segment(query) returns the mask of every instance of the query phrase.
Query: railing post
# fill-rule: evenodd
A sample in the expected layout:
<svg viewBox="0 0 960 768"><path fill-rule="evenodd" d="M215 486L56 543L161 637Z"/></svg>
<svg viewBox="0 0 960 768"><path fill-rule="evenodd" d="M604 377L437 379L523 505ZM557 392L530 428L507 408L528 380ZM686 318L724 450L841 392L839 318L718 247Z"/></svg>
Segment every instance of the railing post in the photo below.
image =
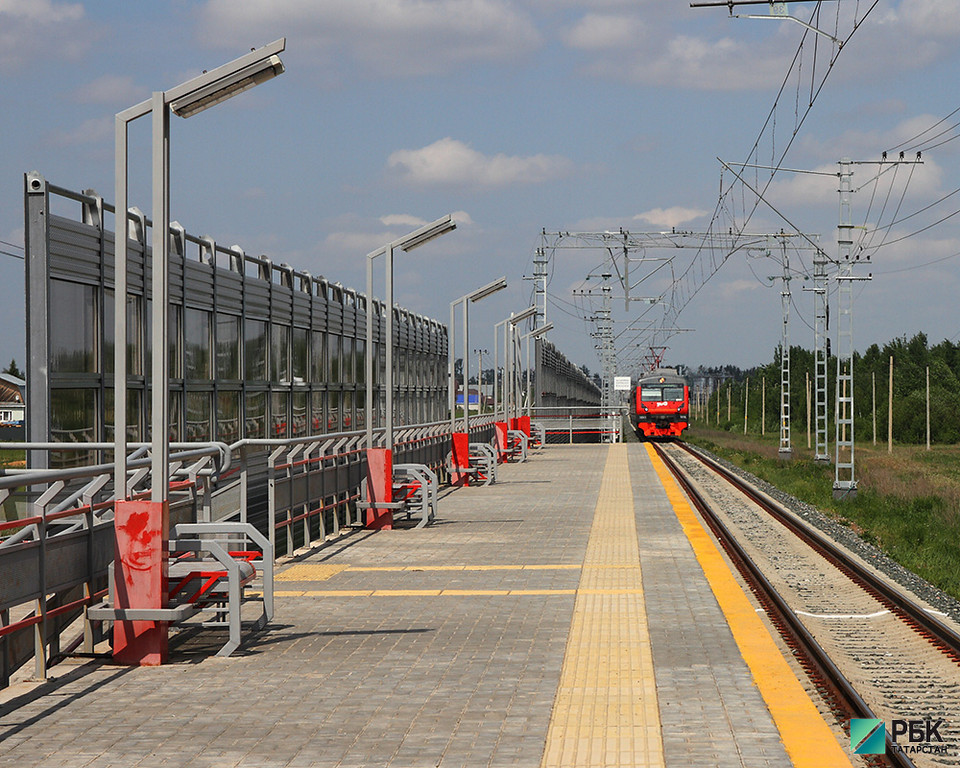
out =
<svg viewBox="0 0 960 768"><path fill-rule="evenodd" d="M239 511L239 522L247 522L248 488L248 450L246 445L241 445L240 450L240 465L239 469L240 481L239 502L240 506Z"/></svg>
<svg viewBox="0 0 960 768"><path fill-rule="evenodd" d="M58 481L53 484L33 502L33 516L41 518L37 525L38 547L38 589L39 595L36 601L35 615L39 620L34 626L34 642L35 672L34 677L38 680L47 680L46 642L47 632L47 608L46 604L47 592L46 565L46 509L49 503L64 487L63 481Z"/></svg>

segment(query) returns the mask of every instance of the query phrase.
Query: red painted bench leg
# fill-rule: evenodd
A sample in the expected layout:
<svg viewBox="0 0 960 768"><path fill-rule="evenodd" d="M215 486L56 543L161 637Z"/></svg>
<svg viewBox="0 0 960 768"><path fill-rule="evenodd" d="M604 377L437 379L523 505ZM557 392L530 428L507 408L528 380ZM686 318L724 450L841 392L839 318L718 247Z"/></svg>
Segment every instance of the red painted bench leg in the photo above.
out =
<svg viewBox="0 0 960 768"><path fill-rule="evenodd" d="M167 591L167 542L169 535L169 511L167 502L135 501L118 501L115 506L115 607L120 608L138 608L149 609L165 607ZM115 663L144 666L157 666L166 661L168 653L168 621L116 621L113 630L113 656Z"/></svg>
<svg viewBox="0 0 960 768"><path fill-rule="evenodd" d="M368 501L375 503L389 503L393 502L392 493L393 479L392 450L384 448L372 448L367 450L367 483ZM377 530L383 529L390 530L393 526L393 515L390 509L368 508L366 512L366 528Z"/></svg>

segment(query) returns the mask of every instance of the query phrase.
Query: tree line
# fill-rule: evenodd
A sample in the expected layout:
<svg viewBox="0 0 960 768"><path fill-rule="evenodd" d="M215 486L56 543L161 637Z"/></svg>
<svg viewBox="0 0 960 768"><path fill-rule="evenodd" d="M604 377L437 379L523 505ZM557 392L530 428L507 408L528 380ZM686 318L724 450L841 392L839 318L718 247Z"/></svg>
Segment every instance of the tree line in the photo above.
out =
<svg viewBox="0 0 960 768"><path fill-rule="evenodd" d="M931 347L925 333L919 333L909 339L905 336L894 339L883 345L873 344L863 352L854 354L853 373L855 430L858 441L872 439L875 413L879 440L885 440L888 410L890 358L893 357L893 436L898 443L921 444L926 440L927 371L929 367L931 442L945 444L960 443L960 344L946 339ZM781 359L781 350L778 345L770 363L745 370L731 365L687 369L691 384L701 381L712 390L707 401L699 403L709 424L716 424L719 398L720 429L743 429L746 397L748 431L758 433L765 418L767 431L779 432ZM790 413L792 430L805 430L807 415L807 374L810 380L810 398L814 398L814 352L793 345L790 349ZM832 355L827 362L827 410L831 440L835 413L837 359ZM727 408L728 396L731 404L729 419ZM816 418L811 402L811 419ZM762 393L765 381L765 403Z"/></svg>

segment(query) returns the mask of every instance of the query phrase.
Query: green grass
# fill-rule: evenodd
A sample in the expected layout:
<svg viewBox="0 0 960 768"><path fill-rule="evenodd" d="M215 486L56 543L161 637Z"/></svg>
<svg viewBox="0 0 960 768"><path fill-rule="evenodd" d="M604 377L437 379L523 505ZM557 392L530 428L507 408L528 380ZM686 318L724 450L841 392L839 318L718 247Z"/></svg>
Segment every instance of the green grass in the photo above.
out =
<svg viewBox="0 0 960 768"><path fill-rule="evenodd" d="M863 539L875 545L896 561L954 597L960 600L960 522L955 485L960 483L960 462L954 450L932 453L904 448L892 459L878 451L858 450L858 468L870 482L860 480L855 499L833 500L834 469L832 465L816 465L807 455L787 462L776 457L776 444L766 440L741 436L734 437L700 429L691 431L687 439L728 460L801 500L815 506L830 517L849 527Z"/></svg>

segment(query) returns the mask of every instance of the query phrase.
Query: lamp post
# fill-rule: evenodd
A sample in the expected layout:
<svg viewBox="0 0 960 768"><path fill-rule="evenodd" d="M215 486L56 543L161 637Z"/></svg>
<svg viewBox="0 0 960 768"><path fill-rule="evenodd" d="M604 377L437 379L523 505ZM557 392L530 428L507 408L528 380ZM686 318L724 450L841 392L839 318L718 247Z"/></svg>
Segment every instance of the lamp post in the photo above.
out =
<svg viewBox="0 0 960 768"><path fill-rule="evenodd" d="M366 369L366 445L368 450L373 447L373 427L372 423L373 401L373 363L372 348L373 330L372 326L373 316L373 259L385 255L385 312L386 376L383 385L386 389L385 438L385 447L392 452L394 439L393 420L393 254L396 249L408 252L457 228L451 213L385 245L367 255L366 289L367 297L367 314L365 359Z"/></svg>
<svg viewBox="0 0 960 768"><path fill-rule="evenodd" d="M497 352L498 328L504 325L504 378L503 385L504 417L505 421L509 416L508 411L507 384L512 368L508 359L508 338L511 334L507 331L513 329L520 322L536 314L538 309L535 304L517 314L513 313L508 317L494 325L494 353L495 357L494 366L495 375L494 388L494 413L496 418L498 407L496 384L496 373L499 363Z"/></svg>
<svg viewBox="0 0 960 768"><path fill-rule="evenodd" d="M160 503L167 498L169 481L168 411L169 407L169 361L167 344L169 288L169 116L171 112L181 117L189 117L282 73L285 69L278 55L285 49L285 37L166 91L156 91L150 98L115 115L115 293L114 406L115 428L115 495L118 500L126 498L126 383L127 374L126 355L127 336L126 313L127 289L128 123L148 114L152 115L152 327L151 501Z"/></svg>
<svg viewBox="0 0 960 768"><path fill-rule="evenodd" d="M116 583L124 586L120 589L112 588L114 607L120 610L163 610L167 601L167 545L169 521L169 446L168 423L169 395L169 362L168 349L170 197L169 172L170 113L187 118L285 71L278 54L286 48L284 38L170 89L154 92L151 98L115 115L115 347L114 351L115 495L114 513ZM151 265L152 331L151 500L127 500L126 481L127 289L128 123L150 113L152 118L152 260ZM159 620L130 620L117 615L112 640L114 661L137 665L158 665L166 659L168 647L167 623ZM129 558L136 551L136 563Z"/></svg>
<svg viewBox="0 0 960 768"><path fill-rule="evenodd" d="M451 433L455 432L456 422L455 411L456 403L455 392L456 388L454 371L455 353L455 305L463 303L463 343L464 353L463 360L464 392L464 432L469 433L469 341L468 308L470 303L479 301L507 287L507 280L504 276L461 297L450 303L450 320L448 346L449 367L448 396L450 411L450 423Z"/></svg>
<svg viewBox="0 0 960 768"><path fill-rule="evenodd" d="M539 338L554 328L554 324L550 322L524 335L522 338L526 343L526 376L527 390L526 394L527 404L527 416L532 417L532 391L531 380L530 357L530 343L531 339Z"/></svg>
<svg viewBox="0 0 960 768"><path fill-rule="evenodd" d="M475 351L478 357L478 413L483 414L483 403L482 388L483 384L482 379L483 372L482 363L483 355L489 353L489 351L485 349L479 348L473 351Z"/></svg>

